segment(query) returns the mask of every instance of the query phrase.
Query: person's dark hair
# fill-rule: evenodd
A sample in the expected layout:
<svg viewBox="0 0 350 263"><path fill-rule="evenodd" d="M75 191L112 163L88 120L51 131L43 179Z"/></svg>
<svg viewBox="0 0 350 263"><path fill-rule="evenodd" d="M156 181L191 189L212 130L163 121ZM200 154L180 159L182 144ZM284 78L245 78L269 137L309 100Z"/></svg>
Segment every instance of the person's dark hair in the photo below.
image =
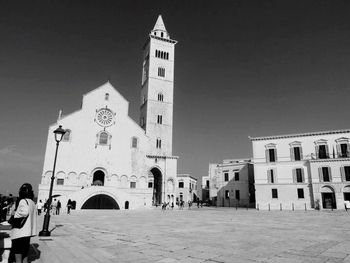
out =
<svg viewBox="0 0 350 263"><path fill-rule="evenodd" d="M33 200L34 198L34 193L31 184L27 183L26 183L22 185L19 190L19 198L17 198L16 203L16 208L17 208L19 203L21 199L29 199Z"/></svg>

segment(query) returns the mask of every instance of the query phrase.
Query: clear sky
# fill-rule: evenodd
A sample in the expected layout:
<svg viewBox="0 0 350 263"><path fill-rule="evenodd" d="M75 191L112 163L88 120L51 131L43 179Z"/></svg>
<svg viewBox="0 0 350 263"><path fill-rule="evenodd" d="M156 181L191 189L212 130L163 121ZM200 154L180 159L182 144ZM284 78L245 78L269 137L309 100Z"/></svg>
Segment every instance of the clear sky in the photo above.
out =
<svg viewBox="0 0 350 263"><path fill-rule="evenodd" d="M56 121L60 109L66 114L79 109L83 94L98 87L109 79L114 86L130 103L130 116L138 122L139 112L142 59L142 47L157 18L161 13L171 38L180 42L176 45L173 155L179 155L178 173L189 173L198 178L207 175L209 162L219 162L223 159L252 157L252 148L248 136L258 136L349 128L350 68L350 1L267 0L215 1L145 1L130 0L126 1L67 1L32 1L0 0L0 193L16 193L21 183L31 182L36 190L41 178L48 126Z"/></svg>

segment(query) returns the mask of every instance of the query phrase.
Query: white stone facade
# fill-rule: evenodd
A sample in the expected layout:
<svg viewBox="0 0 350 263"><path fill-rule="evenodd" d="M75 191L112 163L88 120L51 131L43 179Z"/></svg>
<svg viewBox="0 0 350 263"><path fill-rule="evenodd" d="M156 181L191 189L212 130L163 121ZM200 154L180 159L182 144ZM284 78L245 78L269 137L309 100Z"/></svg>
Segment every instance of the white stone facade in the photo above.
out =
<svg viewBox="0 0 350 263"><path fill-rule="evenodd" d="M60 125L68 131L59 146L55 175L53 194L65 205L69 199L76 201L76 209L101 208L127 209L148 208L155 204L159 204L167 200L167 196L175 196L177 183L177 156L172 156L173 88L174 48L176 41L170 40L169 35L166 30L162 19L160 15L156 24L149 37L144 49L149 55L148 62L152 71L147 71L146 78L153 81L143 81L141 109L141 126L133 121L128 115L128 102L109 82L84 95L81 109L65 116L60 116L57 122L49 127L46 150L41 183L39 187L38 199L44 200L48 198L56 145L53 134L54 130ZM158 57L153 56L155 46L161 46L163 42L168 48L171 60L167 61L165 66ZM157 79L154 75L154 68L166 67L166 79ZM157 120L158 115L162 115L161 121ZM154 31L160 35L154 38ZM158 138L162 143L157 143ZM162 97L157 96L162 93Z"/></svg>
<svg viewBox="0 0 350 263"><path fill-rule="evenodd" d="M249 207L254 206L254 171L249 159L229 159L224 161L221 163L213 163L209 164L208 176L203 177L203 188L209 192L209 198L212 204L221 207Z"/></svg>
<svg viewBox="0 0 350 263"><path fill-rule="evenodd" d="M176 191L177 193L176 197L176 202L183 201L188 204L189 201L193 202L197 201L197 179L188 174L179 174L177 175L178 183Z"/></svg>
<svg viewBox="0 0 350 263"><path fill-rule="evenodd" d="M349 150L350 130L333 131L319 132L262 137L251 138L253 149L253 157L256 193L256 205L258 209L269 209L292 210L309 209L313 208L322 209L344 209L344 200L350 200L350 158Z"/></svg>

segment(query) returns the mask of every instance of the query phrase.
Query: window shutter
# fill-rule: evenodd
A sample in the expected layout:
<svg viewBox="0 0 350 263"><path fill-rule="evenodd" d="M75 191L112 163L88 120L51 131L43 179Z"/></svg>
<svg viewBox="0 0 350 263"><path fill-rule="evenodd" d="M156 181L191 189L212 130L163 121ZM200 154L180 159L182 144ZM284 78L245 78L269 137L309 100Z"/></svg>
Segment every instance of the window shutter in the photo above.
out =
<svg viewBox="0 0 350 263"><path fill-rule="evenodd" d="M326 167L328 168L329 177L329 181L332 182L332 178L331 169L330 167Z"/></svg>
<svg viewBox="0 0 350 263"><path fill-rule="evenodd" d="M271 183L271 170L267 170L267 182L270 183Z"/></svg>
<svg viewBox="0 0 350 263"><path fill-rule="evenodd" d="M319 174L319 181L322 182L323 182L323 176L322 167L320 167L318 168Z"/></svg>
<svg viewBox="0 0 350 263"><path fill-rule="evenodd" d="M300 159L303 160L303 156L302 147L301 146L299 147L300 153Z"/></svg>
<svg viewBox="0 0 350 263"><path fill-rule="evenodd" d="M293 179L293 183L296 183L297 182L296 175L296 171L295 167L292 171Z"/></svg>
<svg viewBox="0 0 350 263"><path fill-rule="evenodd" d="M338 158L341 157L341 148L339 143L337 143L336 146L337 156Z"/></svg>
<svg viewBox="0 0 350 263"><path fill-rule="evenodd" d="M275 161L276 163L277 161L277 149L274 149Z"/></svg>
<svg viewBox="0 0 350 263"><path fill-rule="evenodd" d="M266 162L270 162L269 155L269 149L267 149L265 150Z"/></svg>
<svg viewBox="0 0 350 263"><path fill-rule="evenodd" d="M318 144L315 148L316 152L316 159L320 158L319 157L319 147Z"/></svg>
<svg viewBox="0 0 350 263"><path fill-rule="evenodd" d="M342 167L340 167L341 178L342 182L345 182L346 181L345 174L345 169L343 165Z"/></svg>
<svg viewBox="0 0 350 263"><path fill-rule="evenodd" d="M273 170L274 183L275 183L279 182L277 180L277 169L276 168L274 169Z"/></svg>
<svg viewBox="0 0 350 263"><path fill-rule="evenodd" d="M305 183L304 169L305 168L301 168L302 182Z"/></svg>
<svg viewBox="0 0 350 263"><path fill-rule="evenodd" d="M291 161L295 161L294 148L295 147L291 147L290 149L290 153Z"/></svg>
<svg viewBox="0 0 350 263"><path fill-rule="evenodd" d="M325 145L326 153L327 158L331 157L329 155L329 149L328 145Z"/></svg>

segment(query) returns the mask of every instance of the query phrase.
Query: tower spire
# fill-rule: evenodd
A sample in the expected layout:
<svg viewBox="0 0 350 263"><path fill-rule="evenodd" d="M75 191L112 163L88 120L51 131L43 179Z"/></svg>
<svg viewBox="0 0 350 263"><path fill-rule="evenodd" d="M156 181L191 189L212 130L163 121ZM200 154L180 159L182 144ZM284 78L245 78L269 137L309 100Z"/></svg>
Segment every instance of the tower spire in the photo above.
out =
<svg viewBox="0 0 350 263"><path fill-rule="evenodd" d="M156 22L154 27L152 31L151 30L151 34L162 38L166 38L169 39L170 37L167 31L164 23L162 17L162 15L159 15Z"/></svg>

